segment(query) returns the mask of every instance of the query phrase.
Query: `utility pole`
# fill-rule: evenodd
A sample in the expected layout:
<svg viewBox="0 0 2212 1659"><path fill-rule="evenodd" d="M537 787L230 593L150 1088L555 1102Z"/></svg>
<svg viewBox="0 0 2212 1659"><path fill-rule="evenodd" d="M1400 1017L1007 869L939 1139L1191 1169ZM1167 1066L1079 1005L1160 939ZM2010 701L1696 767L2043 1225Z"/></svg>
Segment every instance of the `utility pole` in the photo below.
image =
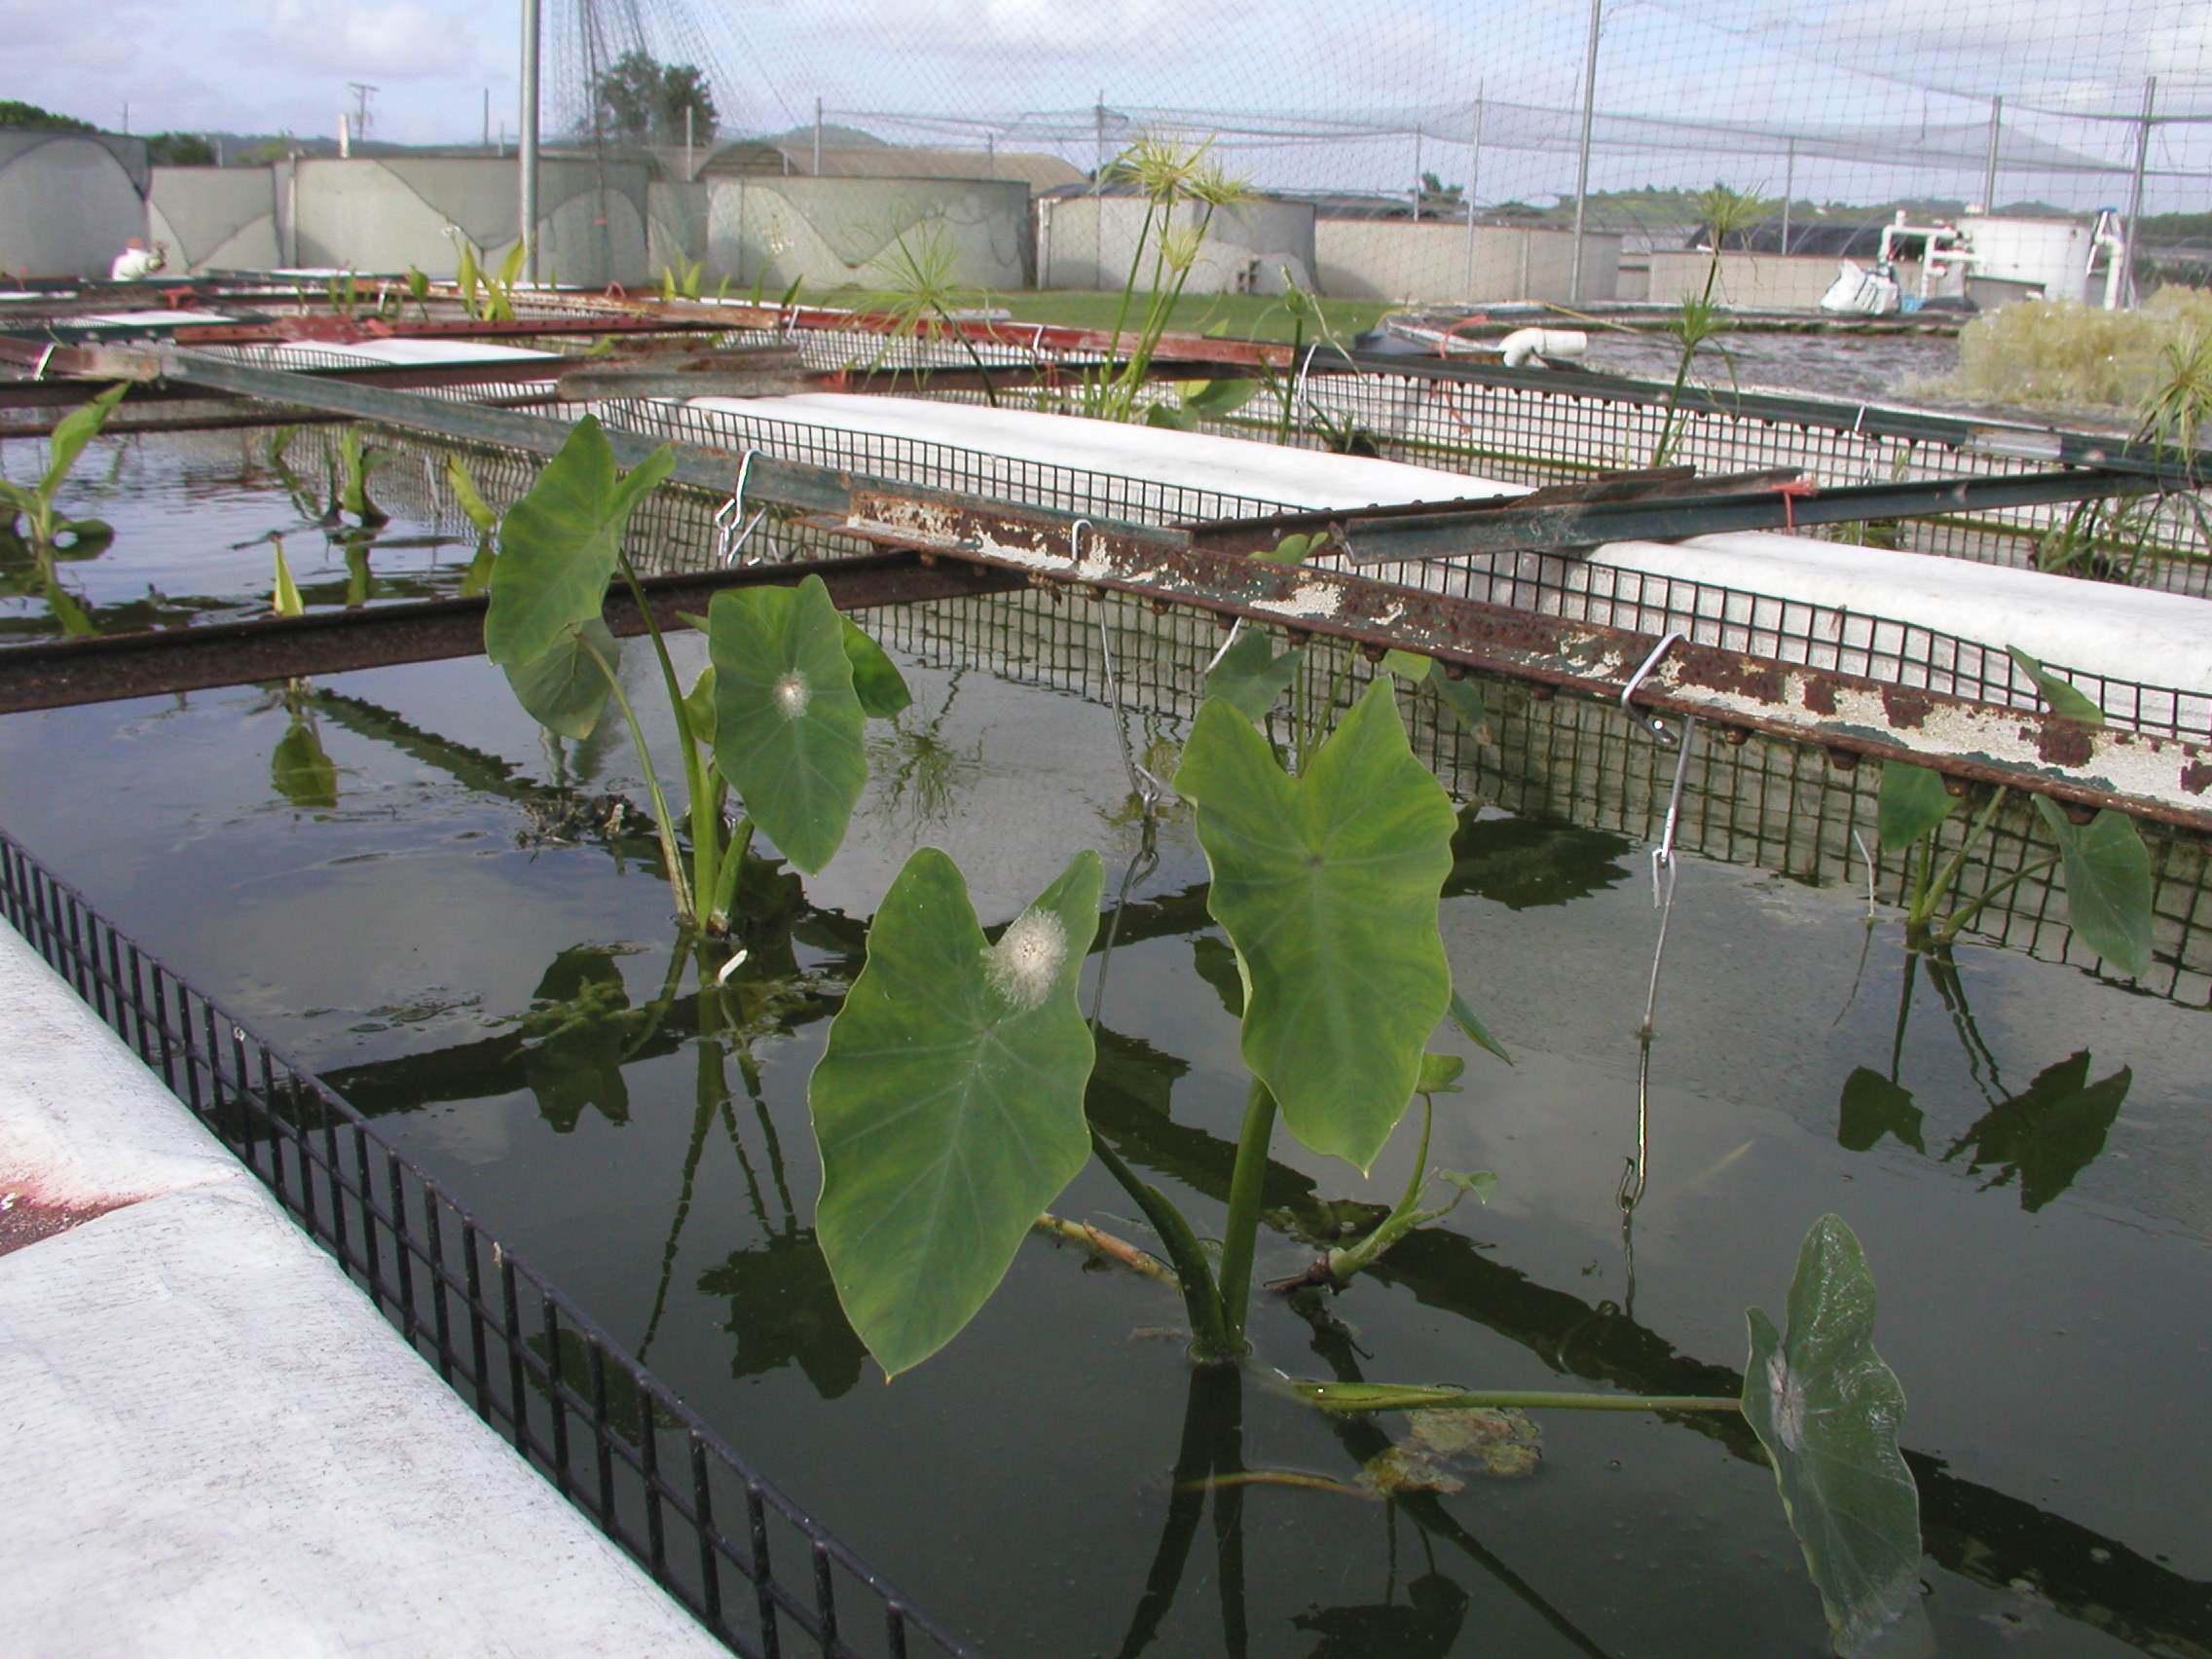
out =
<svg viewBox="0 0 2212 1659"><path fill-rule="evenodd" d="M520 119L518 141L520 234L525 250L525 276L534 284L538 280L538 218L540 16L540 0L522 0Z"/></svg>
<svg viewBox="0 0 2212 1659"><path fill-rule="evenodd" d="M2145 189L2148 154L2154 123L2157 77L2146 77L2142 113L2138 128L2136 155L2126 225L2126 244L2122 252L2124 271L2119 289L2130 307L2135 303L2136 249Z"/></svg>
<svg viewBox="0 0 2212 1659"><path fill-rule="evenodd" d="M1578 153L1570 277L1570 303L1581 303L1584 273L1584 237L1594 108L1603 0L1590 0Z"/></svg>
<svg viewBox="0 0 2212 1659"><path fill-rule="evenodd" d="M366 140L370 126L370 118L368 106L369 97L381 89L374 86L350 81L348 86L355 93L355 108L351 129L352 135L355 140Z"/></svg>
<svg viewBox="0 0 2212 1659"><path fill-rule="evenodd" d="M483 91L483 126L482 148L490 153L492 142L491 112L491 89L487 86Z"/></svg>
<svg viewBox="0 0 2212 1659"><path fill-rule="evenodd" d="M1786 166L1786 181L1782 211L1781 251L1784 256L1788 256L1794 190L1794 166L1797 141L1791 137L1788 142Z"/></svg>

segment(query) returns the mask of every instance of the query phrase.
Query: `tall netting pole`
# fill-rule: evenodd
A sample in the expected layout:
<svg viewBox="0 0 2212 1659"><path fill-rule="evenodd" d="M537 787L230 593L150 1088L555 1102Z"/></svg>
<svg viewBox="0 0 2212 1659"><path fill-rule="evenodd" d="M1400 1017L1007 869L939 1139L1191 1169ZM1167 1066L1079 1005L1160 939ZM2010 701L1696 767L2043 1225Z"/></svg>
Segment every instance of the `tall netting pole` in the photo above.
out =
<svg viewBox="0 0 2212 1659"><path fill-rule="evenodd" d="M1590 159L1594 119L1594 102L1603 0L1591 0L1585 61L1577 168L1570 276L1570 303L1581 304L1584 286L1584 240Z"/></svg>
<svg viewBox="0 0 2212 1659"><path fill-rule="evenodd" d="M2003 95L1995 95L1991 101L1992 110L1989 127L1987 154L1982 201L1984 213L1994 215L1997 211L1997 183L1999 167L2004 103Z"/></svg>
<svg viewBox="0 0 2212 1659"><path fill-rule="evenodd" d="M518 163L519 166L519 232L525 250L525 276L534 285L538 279L538 242L540 0L522 0Z"/></svg>
<svg viewBox="0 0 2212 1659"><path fill-rule="evenodd" d="M2136 151L2126 225L2125 245L2121 255L2125 272L2118 288L2131 308L2136 303L2135 280L2136 251L2145 187L2148 158L2155 114L2157 77L2154 75L2145 79L2142 113L2138 126Z"/></svg>

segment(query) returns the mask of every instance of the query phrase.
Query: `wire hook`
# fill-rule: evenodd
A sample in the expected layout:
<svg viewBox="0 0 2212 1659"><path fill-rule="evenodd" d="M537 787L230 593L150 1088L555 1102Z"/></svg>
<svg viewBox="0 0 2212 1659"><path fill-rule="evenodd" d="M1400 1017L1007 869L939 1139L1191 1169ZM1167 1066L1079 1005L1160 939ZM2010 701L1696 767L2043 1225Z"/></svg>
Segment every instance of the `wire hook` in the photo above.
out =
<svg viewBox="0 0 2212 1659"><path fill-rule="evenodd" d="M1632 697L1673 646L1687 638L1683 632L1677 630L1666 633L1631 676L1620 693L1619 702L1624 713L1646 730L1649 735L1664 746L1675 747L1681 741L1681 737L1654 716L1641 715L1632 704Z"/></svg>
<svg viewBox="0 0 2212 1659"><path fill-rule="evenodd" d="M718 562L725 566L733 564L763 519L767 510L764 504L740 528L750 472L758 452L749 448L744 452L734 491L728 501L716 513L714 524L719 534Z"/></svg>

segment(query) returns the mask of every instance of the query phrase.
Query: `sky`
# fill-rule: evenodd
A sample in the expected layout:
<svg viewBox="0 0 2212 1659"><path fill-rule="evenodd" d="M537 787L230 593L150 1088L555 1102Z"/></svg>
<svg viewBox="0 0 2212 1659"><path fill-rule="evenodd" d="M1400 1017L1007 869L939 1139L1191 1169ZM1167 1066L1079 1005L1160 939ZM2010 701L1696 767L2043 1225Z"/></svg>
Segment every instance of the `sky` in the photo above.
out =
<svg viewBox="0 0 2212 1659"><path fill-rule="evenodd" d="M731 126L756 132L809 123L819 96L836 118L866 128L870 111L978 117L1117 105L1250 110L1271 117L1417 106L1465 113L1485 97L1569 109L1576 103L1588 10L1583 0L547 0L549 116L574 115L581 101L580 17L641 14L662 57L710 59ZM1995 90L2133 105L2141 73L2166 76L2167 95L2212 108L2205 76L2212 0L1605 0L1599 104L1672 118L1830 127L1957 125L1986 119L1980 96ZM481 136L487 90L495 132L515 128L517 0L0 0L0 97L18 97L115 128L128 103L131 129L333 132L353 80L374 84L372 136L404 143L469 142ZM1243 143L1233 159L1269 182L1410 182L1417 159L1411 140L1287 148ZM1484 163L1484 200L1572 184L1557 154L1500 153ZM1599 183L1709 182L1718 163L1631 156L1601 157ZM1886 183L1864 170L1804 163L1801 188L1879 196ZM2126 133L2021 115L2050 139L2126 153ZM2195 129L2161 129L2154 167L2193 159ZM1462 176L1454 144L1427 141L1419 165ZM1761 158L1747 166L1771 190L1783 183L1781 163ZM2071 92L2053 80L2070 67L2081 84Z"/></svg>

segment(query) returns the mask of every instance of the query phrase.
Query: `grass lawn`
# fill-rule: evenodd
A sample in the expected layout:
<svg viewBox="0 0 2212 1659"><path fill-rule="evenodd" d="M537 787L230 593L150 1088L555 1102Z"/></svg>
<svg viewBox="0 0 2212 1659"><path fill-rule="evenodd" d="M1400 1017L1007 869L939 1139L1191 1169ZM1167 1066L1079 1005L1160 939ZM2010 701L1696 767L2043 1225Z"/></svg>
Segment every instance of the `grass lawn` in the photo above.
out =
<svg viewBox="0 0 2212 1659"><path fill-rule="evenodd" d="M1193 334L1216 333L1234 338L1289 342L1294 336L1294 317L1282 299L1249 294L1185 295L1175 306L1169 332ZM1111 329L1121 303L1120 293L1089 291L1020 291L977 297L968 304L1009 310L1016 321L1099 329ZM1321 299L1316 301L1330 328L1345 342L1373 325L1391 306L1384 302ZM893 303L893 296L882 292L847 287L803 293L801 303L860 310L882 309ZM1140 320L1145 297L1140 294L1131 304L1130 327Z"/></svg>

